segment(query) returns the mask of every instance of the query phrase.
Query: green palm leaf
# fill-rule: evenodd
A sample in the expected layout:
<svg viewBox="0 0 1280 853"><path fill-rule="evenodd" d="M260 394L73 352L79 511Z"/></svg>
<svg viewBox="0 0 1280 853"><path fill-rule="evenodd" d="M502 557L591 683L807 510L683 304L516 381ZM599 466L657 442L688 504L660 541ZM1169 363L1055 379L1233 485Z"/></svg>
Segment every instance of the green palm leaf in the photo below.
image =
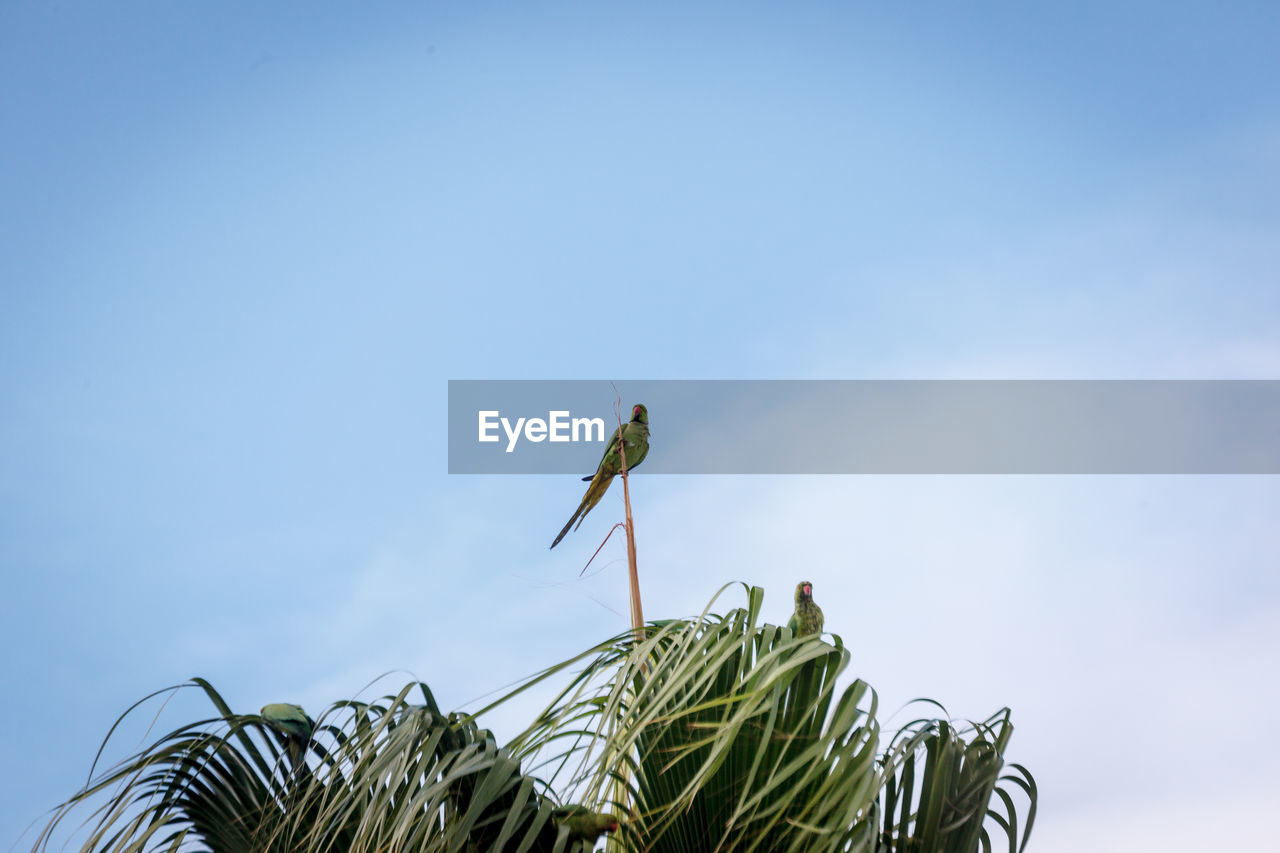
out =
<svg viewBox="0 0 1280 853"><path fill-rule="evenodd" d="M1021 765L1010 765L1011 774L1002 776L1003 755L1013 730L1007 707L982 723L970 723L962 730L943 719L920 719L902 728L882 761L888 773L879 807L883 820L880 851L932 851L954 853L992 849L987 820L996 825L1005 836L1010 853L1024 849L1034 818L1037 795L1034 780ZM1020 836L1014 799L1002 782L1011 784L1030 801L1027 819Z"/></svg>
<svg viewBox="0 0 1280 853"><path fill-rule="evenodd" d="M875 694L860 680L837 692L836 680L850 659L837 636L833 646L813 637L795 638L790 630L758 623L764 591L749 587L747 606L721 617L705 613L698 619L657 623L641 643L627 633L579 658L587 664L527 731L515 739L511 749L538 767L556 765L550 779L582 801L631 805L625 834L639 850L823 851L871 844L877 835L871 819L881 772L875 756L880 733L874 721Z"/></svg>
<svg viewBox="0 0 1280 853"><path fill-rule="evenodd" d="M1012 780L1031 800L1023 844L1034 816L1035 784L1023 769L997 781L1011 729L1006 712L977 728L969 741L945 720L921 721L892 739L889 750L880 757L875 693L861 679L837 688L851 658L838 635L831 644L759 621L763 590L746 587L747 605L718 617L706 611L698 619L655 622L641 642L629 632L539 675L531 684L581 666L561 693L512 744L513 751L539 770L546 768L550 782L580 801L609 803L627 817L621 849L680 851L974 850L990 844L987 817L1015 843L1018 816L1008 791L996 782ZM1004 816L987 810L993 801L1005 809ZM945 849L929 845L940 837L948 841ZM914 782L919 764L923 785Z"/></svg>
<svg viewBox="0 0 1280 853"><path fill-rule="evenodd" d="M411 851L556 853L591 850L594 831L619 819L608 849L681 853L685 851L830 851L974 853L1003 836L1011 853L1026 848L1038 797L1031 773L1003 759L1012 731L1007 708L985 721L957 727L945 718L916 719L883 743L874 692L862 680L847 680L850 656L839 637L804 636L760 620L763 590L745 587L746 605L719 616L710 612L723 589L699 618L650 623L640 636L630 630L539 673L474 715L442 714L425 684L413 683L376 702L339 702L322 714L309 742L290 741L256 715L235 715L209 683L194 679L218 714L170 733L92 780L56 812L34 847L43 851L68 814L91 809L81 850L124 851L205 849L223 853ZM505 749L475 720L497 705L519 700L532 686L564 681L552 702ZM1020 824L1019 799L1030 803ZM558 801L585 805L558 809Z"/></svg>
<svg viewBox="0 0 1280 853"><path fill-rule="evenodd" d="M545 785L521 772L519 763L468 717L442 716L425 685L412 684L380 703L341 702L321 719L344 721L319 726L305 765L296 773L283 759L258 715L235 715L211 686L198 679L193 684L203 689L221 715L182 727L94 779L59 810L34 845L45 850L55 830L72 809L105 799L92 813L81 850L121 851L206 849L226 853L245 851L427 851L518 850L557 853L577 848L553 821L554 804L544 796ZM420 688L424 703L409 703L408 694Z"/></svg>

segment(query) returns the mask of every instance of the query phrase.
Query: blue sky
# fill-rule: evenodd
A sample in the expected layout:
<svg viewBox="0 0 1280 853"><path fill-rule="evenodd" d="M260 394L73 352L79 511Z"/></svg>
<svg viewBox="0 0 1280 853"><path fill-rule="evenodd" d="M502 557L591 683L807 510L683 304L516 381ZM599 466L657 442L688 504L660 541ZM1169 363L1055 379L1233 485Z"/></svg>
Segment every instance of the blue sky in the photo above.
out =
<svg viewBox="0 0 1280 853"><path fill-rule="evenodd" d="M455 708L625 627L625 579L617 561L583 581L577 572L619 508L614 494L554 553L545 546L577 504L580 484L570 477L448 477L444 406L448 378L601 378L704 378L1280 378L1280 67L1273 61L1280 14L1266 3L892 4L456 4L19 4L0 7L0 605L5 643L0 839L7 843L82 782L100 740L121 710L150 691L201 674L244 711L281 699L323 708L392 669L391 690L412 672ZM637 477L636 510L647 615L689 615L732 579L764 585L780 622L803 575L887 709L924 694L971 718L1011 704L1017 729L1012 756L1035 771L1043 794L1037 850L1258 846L1278 767L1246 733L1280 722L1272 670L1280 647L1276 478L949 478ZM653 411L654 453L661 453L662 412Z"/></svg>

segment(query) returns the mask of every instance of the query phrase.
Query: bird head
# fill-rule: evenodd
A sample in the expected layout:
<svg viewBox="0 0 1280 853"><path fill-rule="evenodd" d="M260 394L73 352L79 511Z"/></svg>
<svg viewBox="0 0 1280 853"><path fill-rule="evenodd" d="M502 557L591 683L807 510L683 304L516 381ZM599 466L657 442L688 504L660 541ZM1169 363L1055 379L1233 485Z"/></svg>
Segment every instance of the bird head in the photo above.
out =
<svg viewBox="0 0 1280 853"><path fill-rule="evenodd" d="M637 404L633 406L632 421L644 424L648 424L647 409L643 404Z"/></svg>
<svg viewBox="0 0 1280 853"><path fill-rule="evenodd" d="M797 585L795 597L797 602L804 600L812 599L812 584L808 581L802 581Z"/></svg>

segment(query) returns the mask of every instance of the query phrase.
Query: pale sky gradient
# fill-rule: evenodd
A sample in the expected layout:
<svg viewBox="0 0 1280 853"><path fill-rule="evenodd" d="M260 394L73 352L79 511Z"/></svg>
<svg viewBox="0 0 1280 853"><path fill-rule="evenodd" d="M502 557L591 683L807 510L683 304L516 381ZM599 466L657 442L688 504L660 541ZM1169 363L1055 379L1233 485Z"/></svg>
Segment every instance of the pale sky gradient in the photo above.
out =
<svg viewBox="0 0 1280 853"><path fill-rule="evenodd" d="M4 846L81 784L115 716L148 692L200 674L244 712L275 700L324 707L394 669L377 694L418 676L456 708L626 627L621 545L585 580L577 573L621 507L614 493L553 553L545 548L582 494L576 477L448 477L444 404L448 378L600 378L723 378L1280 378L1280 8L1270 3L1015 3L587 4L115 4L31 1L0 4L0 620L6 648L0 716L0 842ZM785 621L795 582L805 576L887 715L915 696L935 697L961 718L1013 707L1011 759L1030 766L1041 788L1033 851L1262 849L1280 767L1256 735L1280 725L1279 483L1275 477L638 477L633 482L647 616L693 615L729 580L765 585L769 618ZM178 701L159 722L165 732L206 709ZM662 452L662 411L651 411L654 455Z"/></svg>

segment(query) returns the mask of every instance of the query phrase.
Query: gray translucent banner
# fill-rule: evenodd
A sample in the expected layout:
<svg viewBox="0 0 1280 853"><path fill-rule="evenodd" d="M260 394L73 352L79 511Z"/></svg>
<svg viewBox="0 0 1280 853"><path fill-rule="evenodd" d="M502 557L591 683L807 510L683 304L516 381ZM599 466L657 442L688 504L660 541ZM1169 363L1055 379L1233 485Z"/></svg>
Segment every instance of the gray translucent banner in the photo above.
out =
<svg viewBox="0 0 1280 853"><path fill-rule="evenodd" d="M648 406L652 448L639 474L1280 474L1280 380L1214 381L825 381L616 380L624 423L636 402ZM449 472L461 474L592 474L608 438L616 428L614 389L608 380L450 380L449 385ZM487 424L486 441L480 441L482 416Z"/></svg>

